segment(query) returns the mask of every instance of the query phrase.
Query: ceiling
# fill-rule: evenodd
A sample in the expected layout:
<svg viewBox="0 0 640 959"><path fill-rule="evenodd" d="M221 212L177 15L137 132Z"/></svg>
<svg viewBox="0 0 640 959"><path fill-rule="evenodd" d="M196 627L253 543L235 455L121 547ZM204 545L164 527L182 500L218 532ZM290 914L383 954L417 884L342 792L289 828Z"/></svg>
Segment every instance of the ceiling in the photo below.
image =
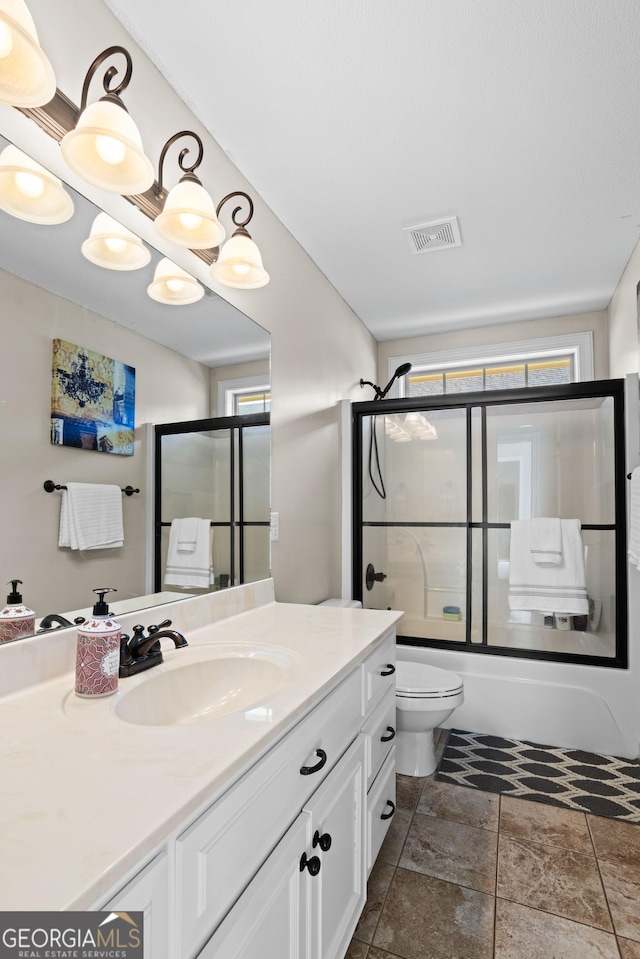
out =
<svg viewBox="0 0 640 959"><path fill-rule="evenodd" d="M507 0L348 0L181 0L178 16L158 16L158 0L104 0L144 50L378 340L606 308L640 233L640 8L637 0L548 0L522 4ZM463 245L413 256L404 227L457 215Z"/></svg>

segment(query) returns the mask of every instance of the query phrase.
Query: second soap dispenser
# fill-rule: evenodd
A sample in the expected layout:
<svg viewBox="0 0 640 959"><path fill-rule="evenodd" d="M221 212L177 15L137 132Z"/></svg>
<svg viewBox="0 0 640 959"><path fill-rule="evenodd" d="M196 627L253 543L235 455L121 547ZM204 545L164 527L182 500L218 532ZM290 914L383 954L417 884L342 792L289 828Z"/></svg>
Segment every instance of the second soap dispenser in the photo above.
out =
<svg viewBox="0 0 640 959"><path fill-rule="evenodd" d="M92 617L78 626L75 693L80 697L89 698L101 697L115 693L118 686L121 628L110 613L108 605L104 599L106 593L116 591L112 588L100 588L92 590L98 595L98 601L94 604Z"/></svg>

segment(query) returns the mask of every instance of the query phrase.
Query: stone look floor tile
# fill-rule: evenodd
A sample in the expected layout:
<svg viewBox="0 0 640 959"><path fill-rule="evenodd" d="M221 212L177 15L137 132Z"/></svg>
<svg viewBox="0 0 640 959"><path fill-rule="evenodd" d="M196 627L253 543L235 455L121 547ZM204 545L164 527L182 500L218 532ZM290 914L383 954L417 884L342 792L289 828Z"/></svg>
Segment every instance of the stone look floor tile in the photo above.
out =
<svg viewBox="0 0 640 959"><path fill-rule="evenodd" d="M580 812L564 809L550 805L507 796L503 796L500 808L500 833L521 839L564 847L593 857L593 848L585 814Z"/></svg>
<svg viewBox="0 0 640 959"><path fill-rule="evenodd" d="M497 893L499 897L613 932L605 897L595 859L563 848L500 836L499 843Z"/></svg>
<svg viewBox="0 0 640 959"><path fill-rule="evenodd" d="M491 896L418 873L399 868L395 873L374 938L374 947L407 959L451 959L458 956L467 959L491 959L493 950L494 900ZM375 956L375 950L369 954Z"/></svg>
<svg viewBox="0 0 640 959"><path fill-rule="evenodd" d="M396 956L388 952L378 948L374 946L371 946L369 951L367 959L397 959Z"/></svg>
<svg viewBox="0 0 640 959"><path fill-rule="evenodd" d="M391 824L381 847L378 859L383 862L393 865L397 865L414 814L406 810L397 807L391 823Z"/></svg>
<svg viewBox="0 0 640 959"><path fill-rule="evenodd" d="M603 861L599 861L599 866L615 929L617 935L634 940L640 941L640 867L631 866Z"/></svg>
<svg viewBox="0 0 640 959"><path fill-rule="evenodd" d="M395 871L395 867L378 859L373 868L367 884L367 900L353 937L366 943L371 943L388 890Z"/></svg>
<svg viewBox="0 0 640 959"><path fill-rule="evenodd" d="M519 904L498 899L496 906L495 959L619 959L615 936L602 930L538 911Z"/></svg>
<svg viewBox="0 0 640 959"><path fill-rule="evenodd" d="M410 828L399 863L402 867L494 895L495 889L497 850L497 833L463 824L416 813Z"/></svg>
<svg viewBox="0 0 640 959"><path fill-rule="evenodd" d="M425 784L416 811L421 814L432 816L476 827L494 831L498 830L500 802L499 795L428 779Z"/></svg>
<svg viewBox="0 0 640 959"><path fill-rule="evenodd" d="M352 939L344 959L367 959L368 952L369 948L368 944Z"/></svg>
<svg viewBox="0 0 640 959"><path fill-rule="evenodd" d="M587 819L593 840L597 858L603 860L635 866L640 868L640 824L634 824L608 818L587 815Z"/></svg>
<svg viewBox="0 0 640 959"><path fill-rule="evenodd" d="M618 944L622 959L640 959L640 942L622 938L618 938Z"/></svg>
<svg viewBox="0 0 640 959"><path fill-rule="evenodd" d="M427 780L424 778L408 776L398 774L396 777L396 806L414 813L424 785Z"/></svg>

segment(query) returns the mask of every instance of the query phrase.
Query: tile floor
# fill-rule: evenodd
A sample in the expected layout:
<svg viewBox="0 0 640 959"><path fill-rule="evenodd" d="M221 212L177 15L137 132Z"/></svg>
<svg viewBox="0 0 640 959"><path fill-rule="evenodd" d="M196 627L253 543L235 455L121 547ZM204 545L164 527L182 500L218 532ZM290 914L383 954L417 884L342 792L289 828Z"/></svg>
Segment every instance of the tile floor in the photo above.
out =
<svg viewBox="0 0 640 959"><path fill-rule="evenodd" d="M369 880L367 902L345 959L588 959L640 959L640 826L542 804L425 779L397 776L397 812Z"/></svg>

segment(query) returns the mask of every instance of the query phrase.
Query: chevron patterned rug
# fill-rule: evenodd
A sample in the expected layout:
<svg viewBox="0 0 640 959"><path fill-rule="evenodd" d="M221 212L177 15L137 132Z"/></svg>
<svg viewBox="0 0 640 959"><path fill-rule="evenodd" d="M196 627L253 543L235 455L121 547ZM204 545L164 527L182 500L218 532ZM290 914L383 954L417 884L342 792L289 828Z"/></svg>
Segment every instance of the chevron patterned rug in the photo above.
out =
<svg viewBox="0 0 640 959"><path fill-rule="evenodd" d="M578 750L568 750L527 742L521 742L495 736L452 729L435 775L436 780L498 793L640 824L640 760L630 760L603 756Z"/></svg>

